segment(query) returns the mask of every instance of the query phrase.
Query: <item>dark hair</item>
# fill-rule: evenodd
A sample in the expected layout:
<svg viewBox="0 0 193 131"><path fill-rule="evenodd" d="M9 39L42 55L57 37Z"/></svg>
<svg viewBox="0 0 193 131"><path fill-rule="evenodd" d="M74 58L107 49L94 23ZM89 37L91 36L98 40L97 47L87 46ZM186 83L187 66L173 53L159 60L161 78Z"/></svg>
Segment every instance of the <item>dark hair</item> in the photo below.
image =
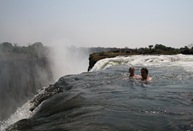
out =
<svg viewBox="0 0 193 131"><path fill-rule="evenodd" d="M143 69L148 75L148 69L146 68L141 68L141 72Z"/></svg>
<svg viewBox="0 0 193 131"><path fill-rule="evenodd" d="M130 67L129 70L130 71L131 70L135 70L134 67Z"/></svg>

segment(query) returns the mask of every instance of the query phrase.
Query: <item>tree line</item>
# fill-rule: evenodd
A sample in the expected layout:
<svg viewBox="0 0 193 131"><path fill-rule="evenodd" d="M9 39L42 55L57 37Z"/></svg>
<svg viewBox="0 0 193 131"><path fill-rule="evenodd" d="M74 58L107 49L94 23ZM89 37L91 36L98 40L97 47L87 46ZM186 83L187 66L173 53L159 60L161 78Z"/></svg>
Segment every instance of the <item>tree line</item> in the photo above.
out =
<svg viewBox="0 0 193 131"><path fill-rule="evenodd" d="M0 53L9 54L21 54L26 55L32 57L41 58L47 56L49 52L49 48L45 46L40 42L36 42L27 46L19 46L16 44L13 45L12 43L8 42L4 42L0 44Z"/></svg>
<svg viewBox="0 0 193 131"><path fill-rule="evenodd" d="M102 55L108 52L111 53L117 54L121 53L119 54L131 55L148 54L148 55L159 54L171 55L178 54L184 54L188 55L189 54L193 54L193 44L190 44L190 45L179 48L168 47L162 44L156 44L154 45L149 45L148 47L136 48L127 48L129 47L121 48L111 48L95 47L89 48L89 49L91 53L96 53L100 52L101 56Z"/></svg>
<svg viewBox="0 0 193 131"><path fill-rule="evenodd" d="M113 51L114 52L124 52L130 54L169 54L167 55L174 54L193 54L193 44L179 48L168 47L162 44L156 44L154 45L149 45L148 47L136 48L130 48L126 47L124 48L118 48L114 47L112 48L98 47L94 47L88 48L90 53L105 52ZM2 42L4 43L0 43L0 53L10 53L25 54L36 57L41 57L47 55L49 52L49 47L44 46L41 42L36 42L27 46L18 46L17 44L13 44L9 42Z"/></svg>

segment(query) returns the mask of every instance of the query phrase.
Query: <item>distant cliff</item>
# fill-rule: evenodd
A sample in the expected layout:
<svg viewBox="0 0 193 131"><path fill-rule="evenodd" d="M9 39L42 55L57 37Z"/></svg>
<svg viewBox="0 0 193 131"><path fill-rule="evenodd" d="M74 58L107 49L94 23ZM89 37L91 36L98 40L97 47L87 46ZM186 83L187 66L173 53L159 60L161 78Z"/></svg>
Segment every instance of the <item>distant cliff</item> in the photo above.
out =
<svg viewBox="0 0 193 131"><path fill-rule="evenodd" d="M118 56L123 56L130 55L126 52L114 51L108 51L110 52L105 52L93 53L89 55L89 64L88 71L90 71L97 61L98 61L105 58L112 58Z"/></svg>

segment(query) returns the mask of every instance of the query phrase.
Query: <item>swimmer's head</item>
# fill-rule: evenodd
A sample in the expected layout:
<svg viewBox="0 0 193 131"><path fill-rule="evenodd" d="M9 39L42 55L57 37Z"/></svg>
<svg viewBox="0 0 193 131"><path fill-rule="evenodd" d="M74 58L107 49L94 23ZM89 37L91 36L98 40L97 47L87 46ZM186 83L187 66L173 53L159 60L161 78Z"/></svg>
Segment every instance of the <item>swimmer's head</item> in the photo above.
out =
<svg viewBox="0 0 193 131"><path fill-rule="evenodd" d="M141 75L143 79L147 79L148 73L148 69L146 68L142 68L141 71Z"/></svg>
<svg viewBox="0 0 193 131"><path fill-rule="evenodd" d="M129 70L130 73L135 71L134 67L130 67Z"/></svg>

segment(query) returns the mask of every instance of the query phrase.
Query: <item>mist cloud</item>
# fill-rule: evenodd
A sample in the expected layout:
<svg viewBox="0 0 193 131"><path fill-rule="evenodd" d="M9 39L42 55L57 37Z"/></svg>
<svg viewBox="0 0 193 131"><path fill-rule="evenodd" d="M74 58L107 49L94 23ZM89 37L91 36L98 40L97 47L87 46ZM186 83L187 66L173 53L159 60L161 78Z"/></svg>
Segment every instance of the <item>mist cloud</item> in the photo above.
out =
<svg viewBox="0 0 193 131"><path fill-rule="evenodd" d="M82 72L86 72L87 71L89 60L88 62L89 52L88 48L78 48L73 46L69 46L67 47L61 44L53 47L52 45L50 55L49 57L51 62L51 65L53 73L53 78L56 80L65 75L70 74L78 74Z"/></svg>

